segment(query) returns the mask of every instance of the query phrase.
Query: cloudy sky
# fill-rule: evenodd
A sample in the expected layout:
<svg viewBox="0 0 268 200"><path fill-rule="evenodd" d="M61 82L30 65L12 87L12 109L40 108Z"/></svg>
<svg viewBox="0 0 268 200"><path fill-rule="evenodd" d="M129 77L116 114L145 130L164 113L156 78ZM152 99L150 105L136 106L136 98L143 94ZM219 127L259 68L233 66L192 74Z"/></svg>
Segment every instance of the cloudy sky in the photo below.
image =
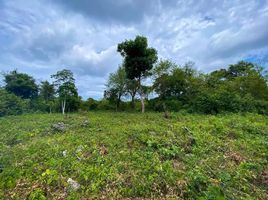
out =
<svg viewBox="0 0 268 200"><path fill-rule="evenodd" d="M258 62L267 66L268 60L268 0L138 0L0 0L0 72L6 72L17 68L21 72L28 73L36 78L38 82L49 79L50 75L63 68L71 69L75 74L79 94L85 99L89 97L98 98L102 97L108 74L116 70L122 59L116 51L117 44L127 39L131 39L138 35L148 36L149 45L157 49L160 58L171 59L179 64L189 61L195 62L197 69L206 72L219 68L243 59Z"/></svg>

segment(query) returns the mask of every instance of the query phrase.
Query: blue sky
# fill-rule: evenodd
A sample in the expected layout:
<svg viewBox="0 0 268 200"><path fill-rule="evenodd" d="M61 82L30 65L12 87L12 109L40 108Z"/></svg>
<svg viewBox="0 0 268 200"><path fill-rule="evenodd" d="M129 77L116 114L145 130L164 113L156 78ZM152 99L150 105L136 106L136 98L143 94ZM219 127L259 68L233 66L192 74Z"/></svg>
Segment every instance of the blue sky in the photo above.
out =
<svg viewBox="0 0 268 200"><path fill-rule="evenodd" d="M133 38L137 35L143 35L148 37L149 45L157 49L160 58L170 59L180 64L190 61L195 62L195 67L199 70L206 72L219 68L225 67L242 59L254 61L266 66L268 62L268 0L198 0L115 0L74 0L0 0L0 72L6 72L17 68L21 72L28 73L36 78L38 82L47 79L58 70L66 68L74 72L79 93L84 98L102 98L108 74L115 71L122 59L116 51L117 44L123 40Z"/></svg>

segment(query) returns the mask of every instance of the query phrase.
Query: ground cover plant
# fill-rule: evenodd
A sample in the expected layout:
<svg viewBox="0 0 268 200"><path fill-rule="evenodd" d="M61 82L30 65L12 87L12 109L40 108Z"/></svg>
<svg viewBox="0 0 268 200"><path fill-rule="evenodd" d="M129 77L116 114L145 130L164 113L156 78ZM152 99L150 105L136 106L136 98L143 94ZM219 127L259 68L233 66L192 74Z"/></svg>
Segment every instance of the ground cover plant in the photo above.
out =
<svg viewBox="0 0 268 200"><path fill-rule="evenodd" d="M181 113L170 113L166 119L161 113L125 113L92 112L88 113L77 113L64 116L60 114L32 114L0 118L0 199L268 199L268 117L256 114L245 114L205 115Z"/></svg>

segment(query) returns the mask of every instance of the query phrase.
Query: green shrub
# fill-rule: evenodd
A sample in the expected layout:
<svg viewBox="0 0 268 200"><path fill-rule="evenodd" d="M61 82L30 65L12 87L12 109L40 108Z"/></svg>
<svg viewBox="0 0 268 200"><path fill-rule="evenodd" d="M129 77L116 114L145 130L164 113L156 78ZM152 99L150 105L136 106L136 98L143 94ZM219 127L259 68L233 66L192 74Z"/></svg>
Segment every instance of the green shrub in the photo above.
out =
<svg viewBox="0 0 268 200"><path fill-rule="evenodd" d="M97 108L99 110L115 110L115 106L111 104L110 103L108 100L101 100L98 105Z"/></svg>
<svg viewBox="0 0 268 200"><path fill-rule="evenodd" d="M29 102L26 100L24 100L17 96L13 94L9 93L5 90L4 89L0 89L0 118L1 116L12 115L16 115L21 114L29 110Z"/></svg>
<svg viewBox="0 0 268 200"><path fill-rule="evenodd" d="M183 107L182 102L176 99L172 99L162 100L158 98L156 98L149 101L148 102L148 109L151 110L155 111L162 112L166 109L166 110L171 111L177 112L181 110Z"/></svg>
<svg viewBox="0 0 268 200"><path fill-rule="evenodd" d="M254 102L254 106L257 113L262 114L263 114L267 115L268 113L268 101L260 100L258 100Z"/></svg>

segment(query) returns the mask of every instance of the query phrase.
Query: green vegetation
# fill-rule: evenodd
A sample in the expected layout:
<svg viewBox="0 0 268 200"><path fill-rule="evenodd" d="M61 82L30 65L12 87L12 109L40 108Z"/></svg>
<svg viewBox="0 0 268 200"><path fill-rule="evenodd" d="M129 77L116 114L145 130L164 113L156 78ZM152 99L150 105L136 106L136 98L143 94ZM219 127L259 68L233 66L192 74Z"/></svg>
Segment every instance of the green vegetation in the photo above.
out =
<svg viewBox="0 0 268 200"><path fill-rule="evenodd" d="M35 114L0 118L0 199L67 199L107 199L130 198L167 199L268 199L268 120L267 116L255 114L206 115L179 113L171 113L169 119L164 118L161 113L124 113L93 112L89 113L71 114L65 116L58 114ZM74 186L70 186L71 182Z"/></svg>
<svg viewBox="0 0 268 200"><path fill-rule="evenodd" d="M28 98L33 98L37 96L38 91L38 87L35 82L34 78L24 73L18 73L16 69L8 74L5 74L4 76L4 80L6 84L5 87L7 91L11 92L20 97L23 98L27 99Z"/></svg>
<svg viewBox="0 0 268 200"><path fill-rule="evenodd" d="M29 110L29 102L25 100L22 99L14 94L10 93L9 93L5 90L0 88L0 117L8 115L16 115L21 114Z"/></svg>

